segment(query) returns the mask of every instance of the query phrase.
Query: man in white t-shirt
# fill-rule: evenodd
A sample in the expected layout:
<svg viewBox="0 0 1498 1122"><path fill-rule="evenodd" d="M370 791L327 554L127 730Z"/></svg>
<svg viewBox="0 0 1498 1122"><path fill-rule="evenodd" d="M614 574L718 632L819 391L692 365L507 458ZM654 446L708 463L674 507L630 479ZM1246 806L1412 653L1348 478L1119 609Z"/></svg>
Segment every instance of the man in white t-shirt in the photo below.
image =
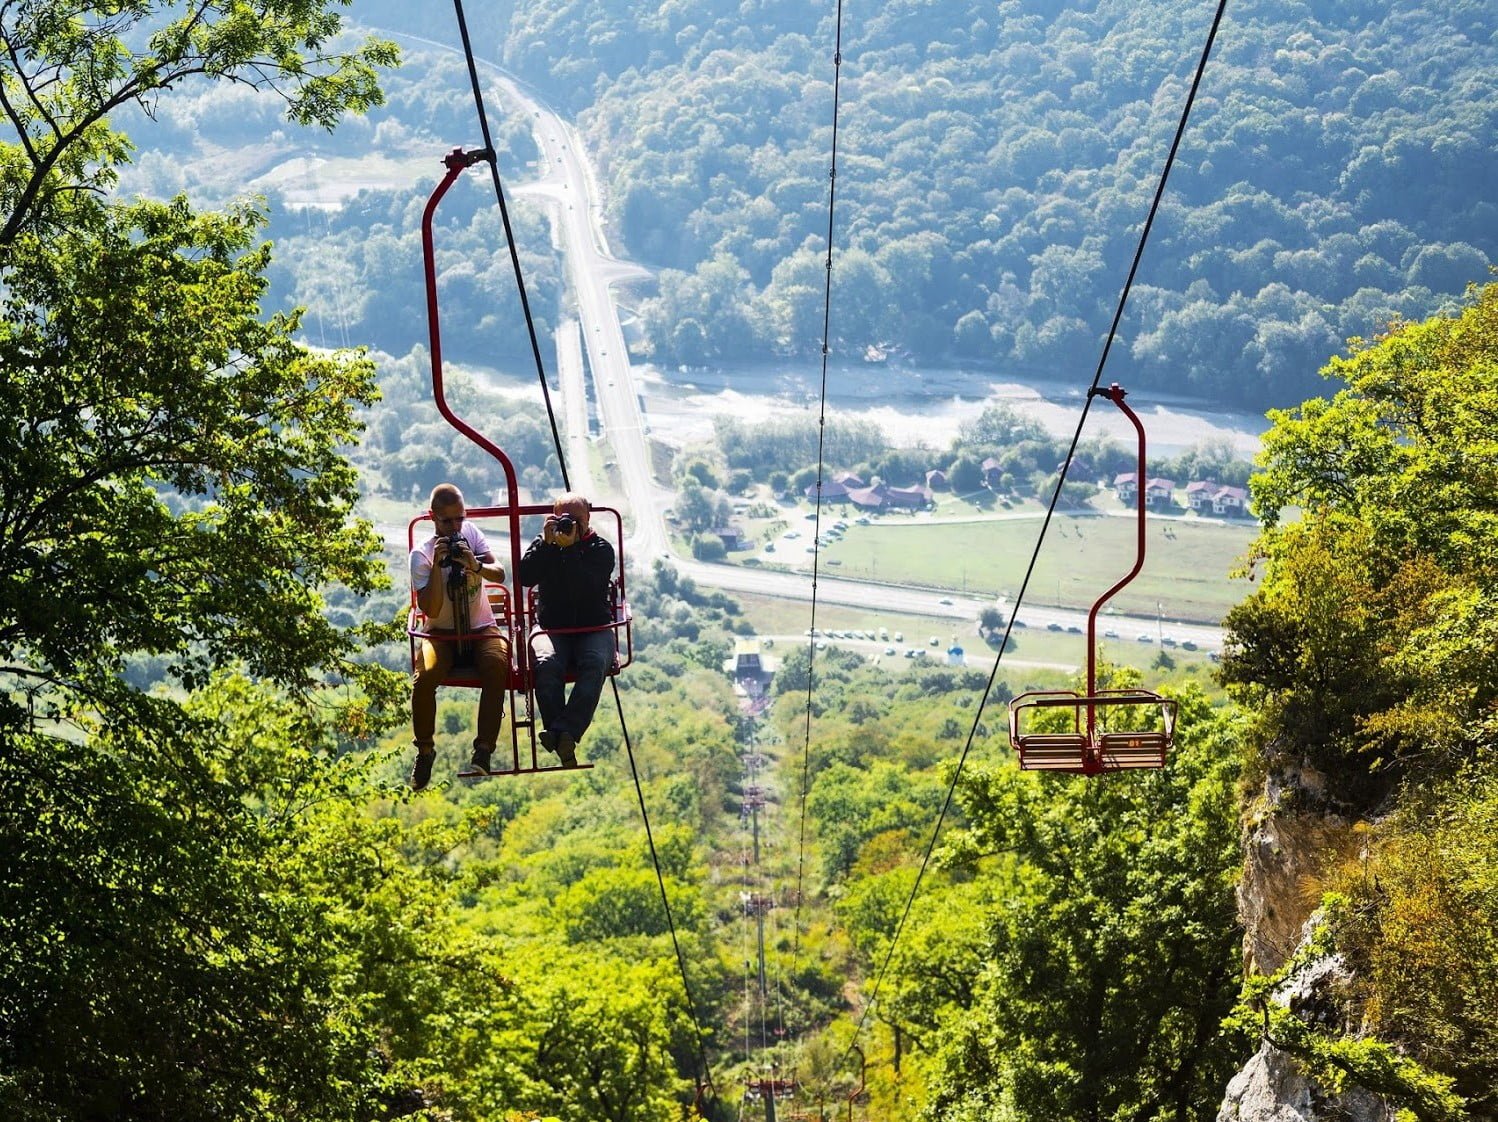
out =
<svg viewBox="0 0 1498 1122"><path fill-rule="evenodd" d="M434 741L437 690L452 668L461 649L472 660L481 684L471 768L488 774L502 719L510 665L509 643L500 631L484 588L484 580L503 583L505 576L480 528L467 522L463 496L455 485L446 482L434 488L428 501L436 532L410 553L410 578L418 606L427 621L413 677L412 718L414 745L417 753L411 775L411 786L418 791L428 786L435 754Z"/></svg>

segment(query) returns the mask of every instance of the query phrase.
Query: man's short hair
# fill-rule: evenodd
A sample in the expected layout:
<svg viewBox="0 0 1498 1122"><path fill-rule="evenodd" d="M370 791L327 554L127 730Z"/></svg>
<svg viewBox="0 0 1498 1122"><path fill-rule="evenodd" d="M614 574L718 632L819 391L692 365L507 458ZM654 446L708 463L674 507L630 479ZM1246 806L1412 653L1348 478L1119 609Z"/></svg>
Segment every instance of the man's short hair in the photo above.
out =
<svg viewBox="0 0 1498 1122"><path fill-rule="evenodd" d="M462 494L458 487L451 483L441 483L433 488L429 497L428 510L434 511L441 507L445 508L464 502Z"/></svg>

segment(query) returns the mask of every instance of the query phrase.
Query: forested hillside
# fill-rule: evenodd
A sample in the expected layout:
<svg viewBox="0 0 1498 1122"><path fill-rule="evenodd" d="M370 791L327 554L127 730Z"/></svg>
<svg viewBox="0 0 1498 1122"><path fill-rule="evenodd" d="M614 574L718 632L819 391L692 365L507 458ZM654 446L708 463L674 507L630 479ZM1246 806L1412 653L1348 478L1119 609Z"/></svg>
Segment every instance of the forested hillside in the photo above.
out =
<svg viewBox="0 0 1498 1122"><path fill-rule="evenodd" d="M1498 211L1483 186L1498 177L1492 141L1498 116L1496 17L1485 3L1305 4L1253 0L1228 9L1108 368L1123 383L1254 409L1288 405L1316 389L1313 371L1350 337L1371 337L1394 317L1424 318L1485 277L1498 236ZM832 329L835 357L855 362L873 345L899 364L970 364L996 373L1078 382L1094 367L1210 23L1211 6L1113 1L1084 5L936 0L844 11L839 95ZM577 120L602 177L617 249L659 271L658 284L639 289L649 355L666 364L816 356L821 345L831 149L834 9L772 2L650 5L522 2L469 13L479 55L502 62ZM403 159L411 176L435 178L441 152L479 139L461 58L420 42L406 44L414 65L391 78L388 102L329 142L287 134L264 109L229 88L161 109L147 150L125 179L157 192L219 181L225 152L238 147L235 163L263 169L299 152ZM268 182L275 239L307 266L271 274L275 292L313 307L320 323L401 356L421 337L417 209L408 190L371 185L353 204L332 211L296 209L331 171L314 159L300 183ZM445 208L439 248L454 358L526 361L515 283L480 184L462 182ZM523 267L542 334L557 320L560 275L545 229L523 200L513 200ZM527 118L510 115L491 89L490 108L511 186L537 174ZM434 29L405 5L362 0L356 18L424 37Z"/></svg>
<svg viewBox="0 0 1498 1122"><path fill-rule="evenodd" d="M1495 12L1481 0L1442 4L1248 0L1228 7L1110 370L1123 381L1250 407L1289 404L1316 389L1312 372L1350 336L1369 337L1396 315L1420 319L1483 278L1498 236L1498 213L1484 185L1498 179ZM855 359L872 343L927 363L957 360L1044 377L1080 378L1094 366L1213 12L1207 3L905 0L843 10L833 326L837 354ZM836 8L762 0L653 5L519 0L475 21L507 65L578 116L611 192L611 213L630 255L665 270L647 316L654 355L673 364L748 353L814 355L821 344Z"/></svg>

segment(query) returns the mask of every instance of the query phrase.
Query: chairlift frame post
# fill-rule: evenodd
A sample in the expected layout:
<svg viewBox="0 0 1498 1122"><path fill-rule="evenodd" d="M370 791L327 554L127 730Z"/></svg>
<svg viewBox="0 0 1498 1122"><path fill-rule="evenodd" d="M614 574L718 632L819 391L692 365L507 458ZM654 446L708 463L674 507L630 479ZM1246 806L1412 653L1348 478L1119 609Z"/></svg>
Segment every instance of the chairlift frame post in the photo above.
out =
<svg viewBox="0 0 1498 1122"><path fill-rule="evenodd" d="M1132 568L1094 602L1088 616L1087 631L1087 691L1089 698L1097 695L1096 683L1097 657L1096 625L1097 617L1103 605L1134 579L1143 567L1147 547L1145 489L1146 461L1146 437L1142 422L1137 415L1125 402L1126 392L1116 381L1106 389L1093 388L1089 394L1107 398L1123 413L1133 426L1137 437L1136 540L1136 557ZM1086 726L1089 740L1094 738L1096 731L1095 705L1089 704L1087 708Z"/></svg>
<svg viewBox="0 0 1498 1122"><path fill-rule="evenodd" d="M864 1051L854 1042L850 1046L850 1050L857 1053L859 1064L859 1085L849 1093L846 1100L847 1106L847 1122L852 1122L853 1118L854 1103L864 1092L866 1088L866 1082L867 1060Z"/></svg>

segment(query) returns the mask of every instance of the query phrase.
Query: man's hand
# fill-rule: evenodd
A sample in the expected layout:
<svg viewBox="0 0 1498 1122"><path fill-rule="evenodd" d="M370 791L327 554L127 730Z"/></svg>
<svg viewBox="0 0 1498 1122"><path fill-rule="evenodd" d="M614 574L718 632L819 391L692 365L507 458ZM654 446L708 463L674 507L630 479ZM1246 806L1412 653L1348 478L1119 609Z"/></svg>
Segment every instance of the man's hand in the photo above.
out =
<svg viewBox="0 0 1498 1122"><path fill-rule="evenodd" d="M450 540L446 537L439 538L434 549L434 566L441 567L450 560L459 567L469 573L475 573L479 571L481 564L464 538L456 537Z"/></svg>
<svg viewBox="0 0 1498 1122"><path fill-rule="evenodd" d="M470 574L479 572L481 565L478 559L473 553L466 539L460 537L454 540L453 544L455 548L454 559L458 565Z"/></svg>

